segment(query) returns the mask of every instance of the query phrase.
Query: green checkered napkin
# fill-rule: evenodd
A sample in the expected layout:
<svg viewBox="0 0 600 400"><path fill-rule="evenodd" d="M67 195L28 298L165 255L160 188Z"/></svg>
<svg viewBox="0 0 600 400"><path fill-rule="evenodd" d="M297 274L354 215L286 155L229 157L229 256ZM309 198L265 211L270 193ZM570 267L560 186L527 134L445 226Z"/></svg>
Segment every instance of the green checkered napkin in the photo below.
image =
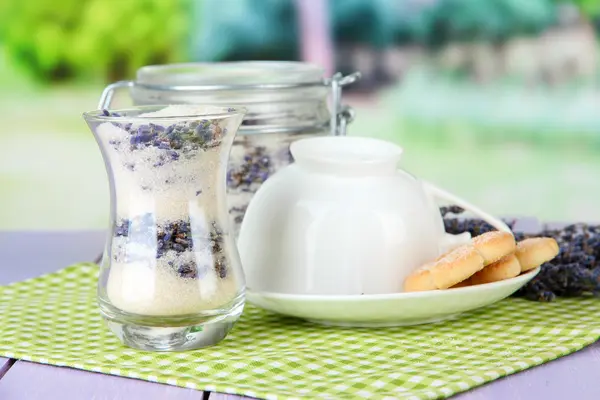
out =
<svg viewBox="0 0 600 400"><path fill-rule="evenodd" d="M267 399L312 398L342 398L429 399L444 398L506 375L511 374L573 352L595 341L600 335L600 299L561 300L553 303L536 303L511 298L451 321L411 327L367 329L330 328L267 313L251 305L247 305L243 316L228 338L216 347L185 353L149 353L123 347L102 323L96 305L97 266L81 263L42 277L0 288L0 356L10 357L204 390L231 393Z"/></svg>

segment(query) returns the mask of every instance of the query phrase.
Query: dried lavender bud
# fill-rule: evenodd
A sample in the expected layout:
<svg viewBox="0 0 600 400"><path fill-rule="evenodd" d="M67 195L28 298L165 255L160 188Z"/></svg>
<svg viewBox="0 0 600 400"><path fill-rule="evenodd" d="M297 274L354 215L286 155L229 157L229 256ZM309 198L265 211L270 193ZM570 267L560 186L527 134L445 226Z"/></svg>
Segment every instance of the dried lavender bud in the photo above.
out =
<svg viewBox="0 0 600 400"><path fill-rule="evenodd" d="M127 220L125 221L121 221L115 228L115 236L122 236L127 237L129 233L129 231L131 227L131 222Z"/></svg>
<svg viewBox="0 0 600 400"><path fill-rule="evenodd" d="M116 225L113 233L115 237L129 237L128 243L151 247L156 246L156 259L162 258L169 251L179 253L194 251L194 247L198 247L199 250L206 249L210 250L213 256L212 267L220 278L225 278L227 274L227 260L224 250L224 240L222 231L214 221L204 237L193 237L189 221L177 221L164 224L155 225L154 215L149 213L134 218L121 221ZM194 262L188 261L181 264L172 261L168 264L182 277L195 279L203 277L207 272L204 267L200 275ZM124 255L115 253L114 257L116 261L124 260L130 262L144 259L145 255L128 252Z"/></svg>
<svg viewBox="0 0 600 400"><path fill-rule="evenodd" d="M226 261L224 256L220 256L222 257L217 257L215 261L214 267L217 274L221 279L223 279L227 277L227 272Z"/></svg>
<svg viewBox="0 0 600 400"><path fill-rule="evenodd" d="M477 236L483 233L495 230L495 228L490 225L486 222L482 220L476 219L467 219L449 218L445 218L444 221L445 228L447 232L452 234L456 234L464 232L470 232L472 236Z"/></svg>
<svg viewBox="0 0 600 400"><path fill-rule="evenodd" d="M220 278L222 279L226 278L228 273L227 260L224 251L222 243L223 243L223 232L218 226L216 222L213 222L210 233L210 238L212 245L211 250L213 254L214 266L215 271Z"/></svg>
<svg viewBox="0 0 600 400"><path fill-rule="evenodd" d="M102 109L102 116L113 117L121 117L121 115L119 113L115 112L110 112L110 111L106 109ZM119 126L119 124L113 123L114 125Z"/></svg>
<svg viewBox="0 0 600 400"><path fill-rule="evenodd" d="M249 190L252 185L256 183L261 184L267 180L274 171L271 160L266 151L265 147L258 146L245 154L242 164L229 169L227 173L227 183L229 188L240 188Z"/></svg>
<svg viewBox="0 0 600 400"><path fill-rule="evenodd" d="M133 127L132 123L128 123L122 124L114 122L112 124L129 133L129 147L125 150L132 151L141 150L151 146L169 153L170 158L166 158L158 162L153 162L152 165L157 168L176 160L180 158L181 153L186 153L186 158L191 158L196 156L195 150L206 150L220 145L222 134L226 131L218 126L217 120L203 120L190 123L179 123L170 125L166 127L152 123L144 124L137 127ZM112 141L109 143L118 151L123 150L120 142ZM111 114L108 110L103 110L103 115L110 116L120 116L116 113Z"/></svg>
<svg viewBox="0 0 600 400"><path fill-rule="evenodd" d="M458 206L452 205L450 206L444 207L440 207L440 211L442 215L442 217L444 217L449 213L456 214L460 214L464 212L466 210Z"/></svg>
<svg viewBox="0 0 600 400"><path fill-rule="evenodd" d="M178 267L177 272L182 278L185 278L194 279L198 278L198 271L196 265L193 263L184 263Z"/></svg>
<svg viewBox="0 0 600 400"><path fill-rule="evenodd" d="M195 129L195 133L202 141L207 142L211 141L213 136L212 131L211 133L210 125L205 125L201 124L203 125L198 125Z"/></svg>
<svg viewBox="0 0 600 400"><path fill-rule="evenodd" d="M230 214L237 214L234 218L234 223L238 224L242 224L243 218L247 209L247 205L240 207L231 207L229 211Z"/></svg>
<svg viewBox="0 0 600 400"><path fill-rule="evenodd" d="M151 123L152 124L149 124L151 128L154 132L163 132L167 129L165 127L160 125L156 125Z"/></svg>
<svg viewBox="0 0 600 400"><path fill-rule="evenodd" d="M444 223L446 232L453 234L457 234L465 232L469 232L473 236L477 236L484 233L496 230L496 229L485 221L480 219L453 218L449 217L444 217ZM509 220L503 219L503 221L511 230L514 226L517 220Z"/></svg>

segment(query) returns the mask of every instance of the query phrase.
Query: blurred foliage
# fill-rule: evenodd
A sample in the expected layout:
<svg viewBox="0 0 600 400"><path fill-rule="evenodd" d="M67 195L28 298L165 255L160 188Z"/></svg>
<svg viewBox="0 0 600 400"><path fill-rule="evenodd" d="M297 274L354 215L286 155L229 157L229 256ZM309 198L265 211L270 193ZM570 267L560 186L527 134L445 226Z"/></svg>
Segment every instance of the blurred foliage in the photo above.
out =
<svg viewBox="0 0 600 400"><path fill-rule="evenodd" d="M556 21L556 8L553 0L489 0L485 1L477 0L440 0L423 11L422 23L415 26L415 40L435 48L446 44L452 41L463 41L482 40L496 43L503 42L515 36L538 34Z"/></svg>
<svg viewBox="0 0 600 400"><path fill-rule="evenodd" d="M384 47L393 42L394 30L398 25L402 26L404 21L397 17L403 15L397 11L407 2L403 0L329 0L329 9L333 38L336 43L362 43L377 47Z"/></svg>
<svg viewBox="0 0 600 400"><path fill-rule="evenodd" d="M418 43L434 48L452 41L482 40L494 42L503 42L515 36L539 33L555 22L557 10L555 0L443 0L427 1L405 0L329 0L333 34L335 42L368 43L379 48L394 44L405 44ZM591 2L600 2L596 0L587 0Z"/></svg>
<svg viewBox="0 0 600 400"><path fill-rule="evenodd" d="M335 43L362 44L382 48L396 44L418 43L434 48L455 40L483 40L501 42L518 35L537 34L556 21L556 0L436 0L428 1L406 0L328 0L332 35ZM207 61L217 61L247 59L296 59L298 46L295 5L295 0L203 0L203 20L194 34L202 38L194 50L197 58Z"/></svg>
<svg viewBox="0 0 600 400"><path fill-rule="evenodd" d="M261 60L298 60L299 41L295 0L0 0L0 38L10 59L17 61L23 70L41 81L58 81L72 78L114 80L133 77L136 69L144 65L192 60L210 61ZM394 45L418 44L435 49L453 41L489 41L500 45L515 36L538 34L557 21L558 6L566 4L575 5L588 18L600 24L600 0L328 0L332 34L336 43L363 44L382 48Z"/></svg>
<svg viewBox="0 0 600 400"><path fill-rule="evenodd" d="M299 58L299 36L295 4L295 0L202 0L201 5L202 11L199 24L192 27L192 34L198 38L198 43L192 50L194 59L205 61L275 60L294 60Z"/></svg>
<svg viewBox="0 0 600 400"><path fill-rule="evenodd" d="M587 147L596 151L600 150L600 120L597 116L597 105L600 98L596 87L589 85L583 86L574 91L572 86L539 87L534 90L527 86L508 82L497 81L483 86L471 81L458 81L450 75L440 74L432 67L414 67L404 77L402 84L385 94L382 103L391 104L405 118L425 123L438 124L455 121L462 121L467 124L480 127L483 140L493 139L497 142L529 142L536 145L548 144L571 145Z"/></svg>
<svg viewBox="0 0 600 400"><path fill-rule="evenodd" d="M40 81L58 81L74 78L102 79L110 81L132 76L137 68L149 64L172 62L181 59L185 50L188 27L188 0L57 0L2 0L0 8L0 38L8 55L18 63L24 71Z"/></svg>
<svg viewBox="0 0 600 400"><path fill-rule="evenodd" d="M585 15L591 18L596 18L600 17L600 0L570 0L572 1L564 0L556 0L559 4L564 3L576 5L580 12Z"/></svg>

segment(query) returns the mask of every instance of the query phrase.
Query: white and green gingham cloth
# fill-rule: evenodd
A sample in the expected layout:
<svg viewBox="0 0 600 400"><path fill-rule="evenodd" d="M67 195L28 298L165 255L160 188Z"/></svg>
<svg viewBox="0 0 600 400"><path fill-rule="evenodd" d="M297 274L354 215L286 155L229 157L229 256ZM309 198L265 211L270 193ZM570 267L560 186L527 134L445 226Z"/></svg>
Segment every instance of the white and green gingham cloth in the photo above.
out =
<svg viewBox="0 0 600 400"><path fill-rule="evenodd" d="M45 276L0 288L0 356L50 364L204 390L237 394L267 399L318 398L341 399L365 398L388 399L434 399L448 397L506 375L532 367L573 352L595 341L600 335L600 299L589 298L562 300L551 303L537 303L511 298L486 308L469 313L456 320L411 327L367 329L325 327L267 313L251 305L246 306L243 316L226 339L215 347L183 353L150 353L126 348L110 333L101 320L96 304L96 283L98 267L90 264L79 264Z"/></svg>

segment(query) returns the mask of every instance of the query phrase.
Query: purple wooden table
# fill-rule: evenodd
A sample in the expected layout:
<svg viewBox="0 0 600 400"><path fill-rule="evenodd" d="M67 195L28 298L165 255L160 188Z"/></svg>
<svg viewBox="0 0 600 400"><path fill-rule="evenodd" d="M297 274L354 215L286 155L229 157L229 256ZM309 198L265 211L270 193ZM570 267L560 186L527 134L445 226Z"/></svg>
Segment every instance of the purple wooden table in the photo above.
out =
<svg viewBox="0 0 600 400"><path fill-rule="evenodd" d="M52 400L56 399L133 400L169 399L224 400L242 399L238 396L204 392L143 381L71 369L0 358L0 400ZM551 362L490 383L454 397L458 400L468 400L543 399L547 400L573 398L580 400L600 400L600 345L597 343L578 352ZM0 285L18 281L55 271L73 263L94 260L103 246L104 232L0 232L0 250L2 257L0 268ZM531 224L523 227L530 231Z"/></svg>

